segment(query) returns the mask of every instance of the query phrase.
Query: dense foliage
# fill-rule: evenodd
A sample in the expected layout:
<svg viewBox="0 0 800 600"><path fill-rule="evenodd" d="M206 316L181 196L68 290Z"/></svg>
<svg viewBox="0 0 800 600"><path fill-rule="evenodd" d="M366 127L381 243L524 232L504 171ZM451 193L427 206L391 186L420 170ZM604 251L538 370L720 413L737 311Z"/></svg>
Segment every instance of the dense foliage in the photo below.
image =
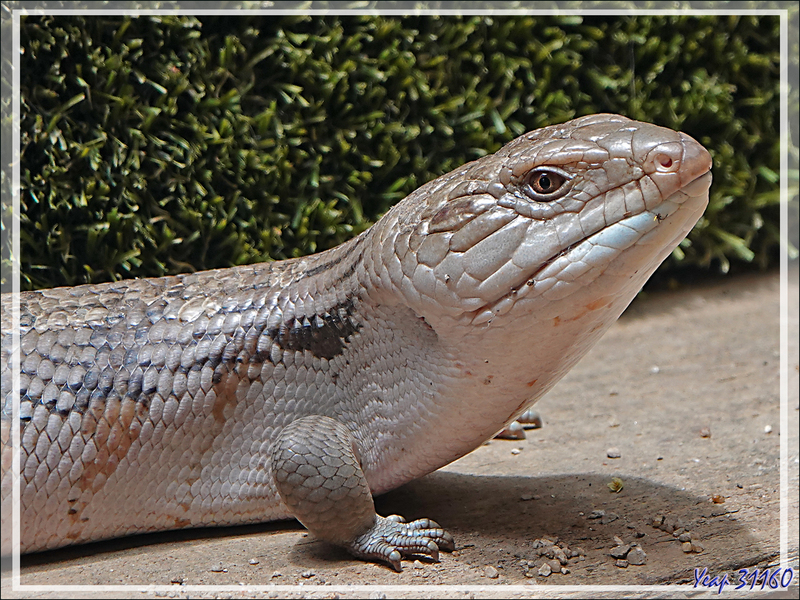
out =
<svg viewBox="0 0 800 600"><path fill-rule="evenodd" d="M332 247L371 225L385 210L425 181L495 149L524 131L593 112L614 112L687 132L711 150L714 160L712 200L703 220L664 266L692 265L727 271L730 260L768 264L777 257L779 140L778 136L779 18L766 16L474 17L302 16L231 16L30 16L22 19L21 93L22 289L173 273L296 256Z"/></svg>

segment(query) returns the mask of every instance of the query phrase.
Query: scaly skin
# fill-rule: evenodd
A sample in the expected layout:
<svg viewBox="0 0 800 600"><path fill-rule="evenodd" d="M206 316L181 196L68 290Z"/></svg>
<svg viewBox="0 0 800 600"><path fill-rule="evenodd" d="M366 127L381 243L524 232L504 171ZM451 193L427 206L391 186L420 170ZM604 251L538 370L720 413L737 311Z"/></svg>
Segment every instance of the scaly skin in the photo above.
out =
<svg viewBox="0 0 800 600"><path fill-rule="evenodd" d="M3 497L4 554L9 551L12 423L21 425L21 551L29 552L147 531L297 518L317 535L364 558L387 561L399 570L402 556L454 548L452 537L427 518L413 523L375 516L372 498L467 454L505 426L555 384L618 317L650 275L692 228L707 204L711 162L709 154L689 136L614 115L594 115L525 134L498 151L424 185L388 212L374 227L342 246L310 257L178 276L21 293L19 337L14 335L13 297L2 297ZM21 369L19 397L12 386L17 355Z"/></svg>

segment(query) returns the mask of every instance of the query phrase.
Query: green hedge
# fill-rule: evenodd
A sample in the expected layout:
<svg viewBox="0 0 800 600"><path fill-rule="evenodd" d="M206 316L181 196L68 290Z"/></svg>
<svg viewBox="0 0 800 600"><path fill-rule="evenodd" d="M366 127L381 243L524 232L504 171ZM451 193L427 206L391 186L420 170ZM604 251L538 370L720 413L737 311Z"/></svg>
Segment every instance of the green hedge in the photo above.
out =
<svg viewBox="0 0 800 600"><path fill-rule="evenodd" d="M770 16L474 17L298 16L281 17L99 16L29 16L22 21L21 91L22 289L174 273L297 256L329 248L365 229L393 204L427 180L494 150L525 131L593 112L615 112L688 132L712 151L715 167L710 207L696 229L663 267L696 266L726 271L730 262L769 265L777 261L779 140L778 131L779 18Z"/></svg>

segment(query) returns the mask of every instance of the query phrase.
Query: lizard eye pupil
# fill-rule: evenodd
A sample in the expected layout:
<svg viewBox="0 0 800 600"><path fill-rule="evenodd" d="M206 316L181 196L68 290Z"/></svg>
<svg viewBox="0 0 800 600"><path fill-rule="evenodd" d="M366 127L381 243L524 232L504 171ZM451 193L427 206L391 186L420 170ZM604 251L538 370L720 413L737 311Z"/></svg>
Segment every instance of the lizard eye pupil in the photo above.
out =
<svg viewBox="0 0 800 600"><path fill-rule="evenodd" d="M537 192L544 193L551 193L557 187L555 182L551 179L549 175L545 173L539 175L537 180L534 186Z"/></svg>
<svg viewBox="0 0 800 600"><path fill-rule="evenodd" d="M529 174L527 178L527 187L532 198L536 200L552 200L565 194L568 190L570 186L564 185L570 181L567 177L553 170L537 169Z"/></svg>

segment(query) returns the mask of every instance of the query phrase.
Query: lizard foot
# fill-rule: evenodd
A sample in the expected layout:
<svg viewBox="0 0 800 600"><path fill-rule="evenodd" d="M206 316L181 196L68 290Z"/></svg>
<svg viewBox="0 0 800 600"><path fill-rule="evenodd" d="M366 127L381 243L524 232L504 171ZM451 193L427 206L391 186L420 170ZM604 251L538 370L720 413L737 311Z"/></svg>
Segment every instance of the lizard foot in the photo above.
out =
<svg viewBox="0 0 800 600"><path fill-rule="evenodd" d="M495 438L502 439L508 439L515 440L526 439L525 430L541 428L543 424L540 414L536 410L529 408L503 430L496 435Z"/></svg>
<svg viewBox="0 0 800 600"><path fill-rule="evenodd" d="M416 520L409 523L398 514L387 517L376 516L376 520L372 528L355 539L348 549L354 554L362 558L387 562L398 572L402 570L401 559L410 555L426 555L438 562L440 549L449 552L454 551L455 545L453 537L435 522L426 518Z"/></svg>

